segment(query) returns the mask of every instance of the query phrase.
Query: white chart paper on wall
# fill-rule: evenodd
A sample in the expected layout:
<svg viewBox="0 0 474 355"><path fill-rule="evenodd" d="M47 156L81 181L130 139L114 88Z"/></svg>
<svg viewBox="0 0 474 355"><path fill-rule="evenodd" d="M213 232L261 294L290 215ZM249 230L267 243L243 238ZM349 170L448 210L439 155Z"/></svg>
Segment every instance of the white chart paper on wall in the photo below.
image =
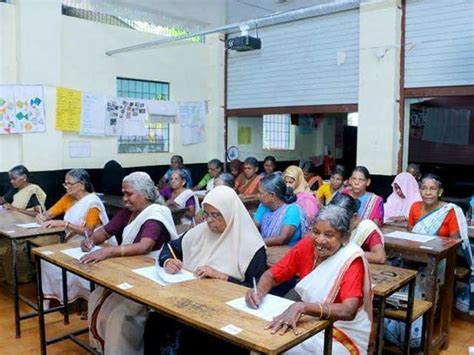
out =
<svg viewBox="0 0 474 355"><path fill-rule="evenodd" d="M69 157L72 158L90 158L91 156L91 145L89 141L70 141L69 144Z"/></svg>
<svg viewBox="0 0 474 355"><path fill-rule="evenodd" d="M85 92L84 92L82 96L82 103L81 122L80 135L85 136L104 136L105 132L106 96L97 95Z"/></svg>
<svg viewBox="0 0 474 355"><path fill-rule="evenodd" d="M107 97L106 113L105 132L107 136L146 136L145 120L147 116L147 111L144 100L116 97Z"/></svg>
<svg viewBox="0 0 474 355"><path fill-rule="evenodd" d="M196 144L203 142L205 139L205 126L206 102L182 102L179 106L179 120L181 127L181 142L183 145Z"/></svg>
<svg viewBox="0 0 474 355"><path fill-rule="evenodd" d="M43 88L40 85L6 85L4 86L0 85L0 134L26 133L41 132L45 132L45 118Z"/></svg>

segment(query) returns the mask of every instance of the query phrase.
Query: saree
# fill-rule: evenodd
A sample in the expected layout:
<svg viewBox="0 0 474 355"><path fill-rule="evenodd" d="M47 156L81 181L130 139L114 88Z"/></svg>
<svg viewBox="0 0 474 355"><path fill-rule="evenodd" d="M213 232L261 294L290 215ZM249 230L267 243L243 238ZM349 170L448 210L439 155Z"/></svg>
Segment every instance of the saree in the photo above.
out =
<svg viewBox="0 0 474 355"><path fill-rule="evenodd" d="M11 204L14 207L22 209L26 209L28 203L33 195L37 195L36 196L39 202L42 210L46 209L45 208L46 193L37 185L33 184L30 184L25 187L21 189L13 196L13 200Z"/></svg>
<svg viewBox="0 0 474 355"><path fill-rule="evenodd" d="M252 195L254 195L258 193L258 187L260 180L261 179L259 175L256 175L249 180L247 180L245 176L242 172L237 179L236 182L236 187L238 194L245 196Z"/></svg>
<svg viewBox="0 0 474 355"><path fill-rule="evenodd" d="M371 219L361 220L356 229L351 232L350 242L354 243L362 248L368 237L375 231L377 231L381 238L382 244L384 244L383 235L382 231L379 228Z"/></svg>
<svg viewBox="0 0 474 355"><path fill-rule="evenodd" d="M182 216L181 219L181 223L184 225L194 225L195 223L194 217L196 216L200 208L199 200L198 199L196 195L193 190L187 189L186 189L177 196L174 200L174 201L179 208L186 208L186 202L190 199L188 198L192 198L194 199L195 207L195 214L193 218L191 219L186 216Z"/></svg>
<svg viewBox="0 0 474 355"><path fill-rule="evenodd" d="M364 267L363 303L359 308L354 319L350 321L338 320L334 322L332 352L337 355L348 354L367 354L371 332L372 310L372 294L369 268L362 249L354 243L350 243L325 260L297 284L295 289L303 302L332 304L339 292L342 277L354 260L358 258L362 259ZM285 353L291 355L322 354L324 347L324 333L320 332Z"/></svg>
<svg viewBox="0 0 474 355"><path fill-rule="evenodd" d="M373 221L379 220L382 223L384 219L384 212L383 199L379 196L375 194L370 192L366 192L366 193L358 198L361 203L361 205L358 211L359 218L360 220L369 219Z"/></svg>
<svg viewBox="0 0 474 355"><path fill-rule="evenodd" d="M109 290L98 286L90 295L88 314L89 312L90 344L104 354L142 354L144 345L143 339L145 324L147 317L147 311L146 307ZM169 232L171 239L178 238L171 214L168 208L156 204L152 204L146 208L128 225L124 228L122 245L129 245L133 243L143 224L148 220L156 220L162 223Z"/></svg>
<svg viewBox="0 0 474 355"><path fill-rule="evenodd" d="M83 197L67 210L64 216L64 220L72 224L81 226L85 225L86 216L91 209L96 208L100 211L100 222L103 225L109 222L103 203L95 193L91 193ZM41 261L41 271L43 283L43 291L45 299L55 299L62 303L63 298L62 281L62 269L48 262ZM90 282L74 274L67 272L68 302L73 302L79 298L88 299L90 291ZM75 241L78 242L82 241L85 237L81 235L73 235L67 242ZM114 236L109 240L109 244L118 245ZM44 306L49 307L49 302Z"/></svg>

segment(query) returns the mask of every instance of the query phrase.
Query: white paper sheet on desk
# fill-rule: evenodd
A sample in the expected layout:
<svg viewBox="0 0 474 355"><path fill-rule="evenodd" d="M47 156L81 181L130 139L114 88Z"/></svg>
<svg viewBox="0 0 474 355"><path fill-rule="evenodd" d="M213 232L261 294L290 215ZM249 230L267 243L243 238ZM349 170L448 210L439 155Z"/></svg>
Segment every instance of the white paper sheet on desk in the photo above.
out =
<svg viewBox="0 0 474 355"><path fill-rule="evenodd" d="M37 228L41 227L41 225L37 223L33 222L32 223L28 223L16 224L16 226L23 228L29 229L32 228Z"/></svg>
<svg viewBox="0 0 474 355"><path fill-rule="evenodd" d="M102 248L98 246L94 246L94 247L91 251L87 252L83 252L81 248L79 247L62 250L60 251L63 253L75 259L79 260L84 256L90 253L91 252L98 250Z"/></svg>
<svg viewBox="0 0 474 355"><path fill-rule="evenodd" d="M195 279L194 275L190 272L186 270L182 270L176 274L167 274L163 267L151 266L150 267L146 267L133 270L136 273L147 278L164 286L172 284L178 283Z"/></svg>
<svg viewBox="0 0 474 355"><path fill-rule="evenodd" d="M255 309L248 307L245 301L245 297L243 297L229 301L226 304L232 307L245 312L253 315L268 321L272 321L274 317L278 316L286 310L294 301L268 294L267 294L260 305L258 309Z"/></svg>
<svg viewBox="0 0 474 355"><path fill-rule="evenodd" d="M433 236L425 235L399 231L394 231L384 235L387 237L395 238L400 239L413 241L421 243L424 243L436 238Z"/></svg>

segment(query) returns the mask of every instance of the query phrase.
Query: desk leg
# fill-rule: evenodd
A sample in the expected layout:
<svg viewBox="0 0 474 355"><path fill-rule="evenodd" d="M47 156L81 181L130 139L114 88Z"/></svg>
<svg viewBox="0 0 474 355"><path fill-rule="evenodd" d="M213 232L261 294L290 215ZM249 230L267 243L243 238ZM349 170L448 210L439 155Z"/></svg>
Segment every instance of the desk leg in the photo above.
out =
<svg viewBox="0 0 474 355"><path fill-rule="evenodd" d="M36 256L37 283L37 292L38 312L39 332L40 344L41 354L46 355L46 339L45 328L44 307L44 303L43 305L44 300L42 286L41 262L41 258L38 256Z"/></svg>
<svg viewBox="0 0 474 355"><path fill-rule="evenodd" d="M455 273L456 251L454 251L447 255L446 260L446 264L444 284L444 292L440 292L441 319L441 335L446 337L443 345L442 343L441 349L446 350L449 345L449 329L451 318L453 305L453 301L454 283Z"/></svg>
<svg viewBox="0 0 474 355"><path fill-rule="evenodd" d="M11 246L12 258L11 262L12 272L12 283L14 303L15 323L15 328L16 338L21 338L21 333L19 301L18 281L17 268L17 262L16 258L17 254L16 246L16 242L13 238L11 241Z"/></svg>
<svg viewBox="0 0 474 355"><path fill-rule="evenodd" d="M437 291L438 263L435 257L430 257L427 263L426 272L427 272L426 289L425 299L433 304L428 321L428 334L433 335L433 331L436 311L436 303L435 305ZM427 345L430 350L429 353L437 353L438 351L433 348L435 340L427 338Z"/></svg>
<svg viewBox="0 0 474 355"><path fill-rule="evenodd" d="M385 297L380 297L378 298L379 300L377 310L376 334L376 344L375 353L379 355L383 354L382 353L383 347L384 325L384 317L386 305L386 301Z"/></svg>
<svg viewBox="0 0 474 355"><path fill-rule="evenodd" d="M404 341L405 347L403 353L408 355L410 354L411 336L411 331L413 316L414 293L415 289L416 279L415 277L408 285L408 298L407 313L406 311L407 316L405 320L405 337Z"/></svg>
<svg viewBox="0 0 474 355"><path fill-rule="evenodd" d="M69 315L68 296L67 277L67 272L63 267L62 269L62 283L63 295L64 315L64 324L67 325L69 324Z"/></svg>
<svg viewBox="0 0 474 355"><path fill-rule="evenodd" d="M324 331L324 354L326 355L330 355L332 354L333 328L333 324L331 321L328 326Z"/></svg>

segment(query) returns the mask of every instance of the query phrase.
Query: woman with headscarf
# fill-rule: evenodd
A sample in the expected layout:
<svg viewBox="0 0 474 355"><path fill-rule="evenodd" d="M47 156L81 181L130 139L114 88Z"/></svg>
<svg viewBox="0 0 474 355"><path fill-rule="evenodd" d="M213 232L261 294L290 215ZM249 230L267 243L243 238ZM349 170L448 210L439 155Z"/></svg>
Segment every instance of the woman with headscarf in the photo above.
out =
<svg viewBox="0 0 474 355"><path fill-rule="evenodd" d="M37 185L30 182L30 174L27 168L22 165L18 165L9 170L8 174L12 188L4 196L0 196L0 203L4 208L25 213L32 216L36 216L38 213L42 213L45 207L46 193Z"/></svg>
<svg viewBox="0 0 474 355"><path fill-rule="evenodd" d="M334 322L332 349L333 354L367 354L371 330L372 308L372 292L368 263L361 248L354 243L349 243L350 217L343 208L336 206L326 206L316 216L311 235L304 238L277 263L263 274L257 285L256 290L249 290L246 295L246 301L249 307L256 308L272 288L297 276L300 280L297 284L292 298L298 300L284 312L273 319L266 328L273 333L283 334L291 330L297 333L298 322L303 314L322 319L328 319ZM322 331L289 350L286 354L323 354L324 335Z"/></svg>
<svg viewBox="0 0 474 355"><path fill-rule="evenodd" d="M307 223L303 212L300 206L295 203L297 198L292 189L287 187L282 177L275 174L271 174L261 179L258 189L258 196L260 203L254 215L254 222L260 230L265 243L268 246L288 245L293 246L300 240L302 235L306 232Z"/></svg>
<svg viewBox="0 0 474 355"><path fill-rule="evenodd" d="M314 194L309 188L308 184L304 178L304 175L302 169L295 165L291 165L285 170L283 174L283 178L287 186L288 187L292 188L297 197L296 203L301 207L305 214L307 222L310 223L316 215L319 209L318 207L318 203Z"/></svg>
<svg viewBox="0 0 474 355"><path fill-rule="evenodd" d="M43 222L43 226L47 228L54 227L66 227L66 241L68 242L84 240L85 236L96 228L109 222L105 208L99 197L94 193L94 189L87 171L82 169L72 169L66 173L63 186L66 190L66 194L49 209L44 213L37 216L37 219ZM60 302L63 300L62 283L62 270L53 264L46 262L42 262L42 269L43 291L45 299L54 299ZM88 299L90 286L89 282L73 274L68 273L67 281L68 293L68 300L72 302L79 298ZM52 219L54 218L63 215L63 219ZM115 238L110 242L116 244Z"/></svg>
<svg viewBox="0 0 474 355"><path fill-rule="evenodd" d="M206 222L198 225L190 230L181 238L169 243L177 258L176 260L168 247L163 248L158 259L159 266L164 267L165 271L172 274L184 269L193 272L197 277L218 279L246 286L251 287L253 278L258 280L266 268L266 255L265 246L257 229L253 223L247 210L233 189L226 186L217 186L207 194L203 201L203 217ZM176 347L176 341L171 342L175 345L165 344L164 336L156 328L170 329L172 319L156 314L147 326L150 331L150 342L147 341L146 354L159 353L162 348ZM192 347L194 353L200 353L196 347L203 344L187 344L183 340L182 344Z"/></svg>
<svg viewBox="0 0 474 355"><path fill-rule="evenodd" d="M402 172L396 176L392 184L393 192L387 199L387 201L384 205L384 222L386 223L392 221L407 221L411 206L415 203L422 200L420 195L418 182L416 180L409 172Z"/></svg>
<svg viewBox="0 0 474 355"><path fill-rule="evenodd" d="M154 203L157 197L155 186L149 175L143 172L134 172L123 179L122 190L126 207L113 218L109 223L95 231L90 238L82 242L81 246L84 251L90 251L95 245L103 243L111 238L114 234L123 236L120 246L101 248L82 257L80 263L94 263L109 258L148 254L153 257L163 245L172 239L176 239L177 235L170 210L166 207ZM147 311L146 307L123 297L99 286L90 294L88 311L92 345L104 354L143 354L143 337Z"/></svg>

